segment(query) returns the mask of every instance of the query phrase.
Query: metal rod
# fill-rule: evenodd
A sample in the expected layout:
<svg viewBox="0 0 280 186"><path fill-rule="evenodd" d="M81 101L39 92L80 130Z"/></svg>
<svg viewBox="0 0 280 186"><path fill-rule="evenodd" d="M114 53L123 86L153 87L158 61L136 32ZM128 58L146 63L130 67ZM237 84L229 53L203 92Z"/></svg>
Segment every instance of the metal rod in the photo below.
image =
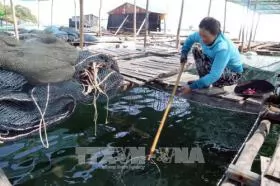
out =
<svg viewBox="0 0 280 186"><path fill-rule="evenodd" d="M77 30L77 21L76 8L76 0L74 0L74 14L75 28L76 32Z"/></svg>
<svg viewBox="0 0 280 186"><path fill-rule="evenodd" d="M53 0L51 2L51 26L53 26Z"/></svg>
<svg viewBox="0 0 280 186"><path fill-rule="evenodd" d="M18 41L19 39L18 28L16 15L15 14L15 7L13 1L14 0L10 0L12 14L14 26L15 37Z"/></svg>
<svg viewBox="0 0 280 186"><path fill-rule="evenodd" d="M80 28L80 48L83 49L84 41L84 15L83 10L84 4L83 0L80 0L80 26L79 24Z"/></svg>
<svg viewBox="0 0 280 186"><path fill-rule="evenodd" d="M249 39L248 45L247 49L248 47L248 50L250 50L252 37L253 37L253 29L255 21L255 19L257 4L258 0L256 0L255 3L254 11L252 19L251 27Z"/></svg>
<svg viewBox="0 0 280 186"><path fill-rule="evenodd" d="M224 34L226 31L226 25L227 11L227 6L228 0L225 0L224 14L224 19L223 32Z"/></svg>
<svg viewBox="0 0 280 186"><path fill-rule="evenodd" d="M180 40L180 36L181 24L183 15L184 7L184 0L182 0L181 5L181 10L180 14L178 27L177 31L176 42L176 49L179 49Z"/></svg>
<svg viewBox="0 0 280 186"><path fill-rule="evenodd" d="M242 34L242 42L241 49L241 53L243 53L244 49L245 35L245 25L243 25ZM250 0L246 0L248 1L247 4L247 14L246 15L248 16L250 4ZM246 26L247 28L247 25Z"/></svg>
<svg viewBox="0 0 280 186"><path fill-rule="evenodd" d="M146 16L145 21L146 19L145 24L145 29L144 44L144 48L146 48L147 44L147 39L149 31L149 0L146 0Z"/></svg>
<svg viewBox="0 0 280 186"><path fill-rule="evenodd" d="M127 15L117 30L115 34L116 36L118 33L125 23L129 16L130 15Z"/></svg>
<svg viewBox="0 0 280 186"><path fill-rule="evenodd" d="M207 16L209 17L211 12L212 0L209 0L208 12Z"/></svg>
<svg viewBox="0 0 280 186"><path fill-rule="evenodd" d="M99 27L98 31L98 35L101 36L101 16L102 4L102 0L100 0L99 13L99 18L98 27Z"/></svg>
<svg viewBox="0 0 280 186"><path fill-rule="evenodd" d="M136 8L136 0L134 0L134 17L133 21L134 19L133 24L134 38L135 42L136 40L136 34L137 30L136 32L137 27L136 29L136 23L137 19L136 14L137 9Z"/></svg>

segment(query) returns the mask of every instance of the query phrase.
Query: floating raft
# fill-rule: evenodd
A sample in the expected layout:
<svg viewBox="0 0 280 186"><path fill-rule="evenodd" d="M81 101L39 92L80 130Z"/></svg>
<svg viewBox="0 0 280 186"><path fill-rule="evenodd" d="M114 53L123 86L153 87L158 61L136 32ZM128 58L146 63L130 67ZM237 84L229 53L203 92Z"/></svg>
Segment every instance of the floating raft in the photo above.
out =
<svg viewBox="0 0 280 186"><path fill-rule="evenodd" d="M127 48L114 48L102 48L92 50L96 53L103 53L112 56L117 60L120 71L126 81L134 86L148 85L152 88L159 89L165 91L171 92L176 80L180 67L178 52L169 48L147 48L145 52L142 50L131 50ZM262 98L254 98L244 99L243 97L235 95L233 91L235 86L230 86L223 89L217 88L212 88L197 90L184 97L190 101L197 102L204 105L216 108L219 108L237 112L243 112L253 114L258 114L262 107ZM198 79L198 76L186 71L182 75L180 87L181 85L189 81ZM194 62L193 58L190 54L189 58L189 62Z"/></svg>
<svg viewBox="0 0 280 186"><path fill-rule="evenodd" d="M246 140L240 149L239 152L227 169L223 177L218 184L220 186L237 186L241 185L256 186L280 186L280 135L279 138L274 152L272 158L260 156L261 164L261 174L256 173L251 171L253 163L257 155L270 131L272 123L268 120L261 120L258 118L255 124L258 126L255 130L253 134Z"/></svg>

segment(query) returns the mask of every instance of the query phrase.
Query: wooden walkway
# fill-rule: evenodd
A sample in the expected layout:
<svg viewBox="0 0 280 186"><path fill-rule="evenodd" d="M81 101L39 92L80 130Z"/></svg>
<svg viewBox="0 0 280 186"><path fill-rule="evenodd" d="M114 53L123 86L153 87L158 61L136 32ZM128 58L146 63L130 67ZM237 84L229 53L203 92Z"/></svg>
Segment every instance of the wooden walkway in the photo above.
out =
<svg viewBox="0 0 280 186"><path fill-rule="evenodd" d="M143 50L132 50L125 48L111 48L94 49L94 53L103 53L111 56L117 60L121 73L126 81L132 84L132 86L140 86L145 84L157 89L160 89L164 91L171 91L177 77L177 74L180 68L179 58L179 54L172 49L156 48L148 48L145 53ZM261 108L262 99L255 99L251 98L244 100L243 97L238 96L233 93L234 86L230 87L225 87L224 89L214 88L205 89L194 91L189 95L185 96L188 100L212 107L224 109L237 112L243 112L253 114L258 114L262 107ZM189 81L198 79L198 77L188 72L184 72L181 79L181 84ZM193 57L191 55L188 60L193 61Z"/></svg>

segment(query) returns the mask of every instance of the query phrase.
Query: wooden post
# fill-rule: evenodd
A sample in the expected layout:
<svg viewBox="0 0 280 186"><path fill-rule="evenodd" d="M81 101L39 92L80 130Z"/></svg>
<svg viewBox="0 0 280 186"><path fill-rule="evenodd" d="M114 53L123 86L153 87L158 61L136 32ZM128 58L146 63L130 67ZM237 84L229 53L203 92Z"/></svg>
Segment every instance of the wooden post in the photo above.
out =
<svg viewBox="0 0 280 186"><path fill-rule="evenodd" d="M84 5L83 0L80 0L80 26L79 24L80 28L80 48L83 49L84 41L84 18L83 7Z"/></svg>
<svg viewBox="0 0 280 186"><path fill-rule="evenodd" d="M226 31L226 24L227 10L227 4L228 0L225 0L224 14L224 19L223 32L224 34Z"/></svg>
<svg viewBox="0 0 280 186"><path fill-rule="evenodd" d="M100 0L99 13L99 18L98 27L99 27L98 31L98 35L101 36L101 16L102 4L102 0Z"/></svg>
<svg viewBox="0 0 280 186"><path fill-rule="evenodd" d="M12 14L14 25L15 38L18 40L19 40L18 28L16 15L15 14L15 7L13 1L14 0L10 0Z"/></svg>
<svg viewBox="0 0 280 186"><path fill-rule="evenodd" d="M182 0L181 5L181 10L180 14L178 27L177 31L176 42L176 49L179 49L180 40L180 36L181 24L183 16L184 6L184 0Z"/></svg>
<svg viewBox="0 0 280 186"><path fill-rule="evenodd" d="M264 174L264 176L270 179L275 181L280 182L280 135L278 139L277 145L272 158L269 165Z"/></svg>
<svg viewBox="0 0 280 186"><path fill-rule="evenodd" d="M245 23L244 23L242 31L242 42L241 49L241 53L243 53L244 49L245 35ZM247 11L246 18L248 16L250 4L251 2L251 0L246 0L248 1L247 6ZM247 24L246 27L247 29Z"/></svg>
<svg viewBox="0 0 280 186"><path fill-rule="evenodd" d="M247 46L248 50L250 50L252 37L253 37L253 30L255 19L255 14L257 7L258 0L255 0L254 2L255 4L254 11L252 19L251 27L249 39L248 44L248 48Z"/></svg>
<svg viewBox="0 0 280 186"><path fill-rule="evenodd" d="M40 26L40 0L37 0L37 15L38 13L37 18L38 19L37 22L38 20L37 24L38 30Z"/></svg>
<svg viewBox="0 0 280 186"><path fill-rule="evenodd" d="M212 0L209 0L208 12L207 16L209 17L211 12Z"/></svg>
<svg viewBox="0 0 280 186"><path fill-rule="evenodd" d="M257 17L257 21L254 33L253 40L254 42L256 38L256 36L257 31L259 24L260 19L260 15L258 12Z"/></svg>
<svg viewBox="0 0 280 186"><path fill-rule="evenodd" d="M164 34L168 33L167 32L166 18L166 15L164 15Z"/></svg>
<svg viewBox="0 0 280 186"><path fill-rule="evenodd" d="M134 19L133 24L133 29L134 37L134 41L136 41L136 34L137 30L136 32L137 27L136 29L137 24L136 26L137 17L136 16L137 12L135 11L137 11L136 6L136 0L134 0L134 17L133 21Z"/></svg>
<svg viewBox="0 0 280 186"><path fill-rule="evenodd" d="M138 30L136 35L138 36L140 33L145 23L146 19L145 17L144 19L139 29L140 30Z"/></svg>
<svg viewBox="0 0 280 186"><path fill-rule="evenodd" d="M0 186L12 186L12 184L10 183L3 170L0 168Z"/></svg>
<svg viewBox="0 0 280 186"><path fill-rule="evenodd" d="M51 26L53 26L53 0L51 0Z"/></svg>
<svg viewBox="0 0 280 186"><path fill-rule="evenodd" d="M127 15L119 27L114 35L117 35L118 33L125 23L129 16L130 15Z"/></svg>
<svg viewBox="0 0 280 186"><path fill-rule="evenodd" d="M76 0L74 0L74 14L75 20L74 18L75 22L75 30L77 31L78 30L77 25L77 21L76 8Z"/></svg>
<svg viewBox="0 0 280 186"><path fill-rule="evenodd" d="M146 0L146 16L145 21L146 19L145 24L145 29L144 44L144 48L148 47L147 46L147 39L149 31L149 0Z"/></svg>

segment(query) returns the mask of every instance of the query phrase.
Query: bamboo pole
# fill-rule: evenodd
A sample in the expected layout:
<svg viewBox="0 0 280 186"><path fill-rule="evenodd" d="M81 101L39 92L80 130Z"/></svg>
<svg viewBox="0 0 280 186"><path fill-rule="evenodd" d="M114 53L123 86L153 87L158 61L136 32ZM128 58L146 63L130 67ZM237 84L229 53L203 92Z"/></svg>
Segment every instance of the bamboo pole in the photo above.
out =
<svg viewBox="0 0 280 186"><path fill-rule="evenodd" d="M226 25L227 11L227 6L228 0L225 0L224 14L224 19L223 32L224 34L226 31Z"/></svg>
<svg viewBox="0 0 280 186"><path fill-rule="evenodd" d="M212 0L209 0L208 12L207 16L209 17L211 12Z"/></svg>
<svg viewBox="0 0 280 186"><path fill-rule="evenodd" d="M134 37L134 41L136 41L136 31L137 33L136 29L136 25L137 27L136 23L137 19L136 14L137 9L136 8L136 0L134 0L134 17L133 21L134 19L133 25Z"/></svg>
<svg viewBox="0 0 280 186"><path fill-rule="evenodd" d="M51 26L53 26L53 0L51 0Z"/></svg>
<svg viewBox="0 0 280 186"><path fill-rule="evenodd" d="M260 19L260 15L258 12L257 17L257 21L254 33L253 40L254 42L256 38L256 36L257 31L259 24Z"/></svg>
<svg viewBox="0 0 280 186"><path fill-rule="evenodd" d="M78 30L77 25L77 21L76 8L76 0L74 0L74 14L75 20L74 18L75 22L75 30L77 31Z"/></svg>
<svg viewBox="0 0 280 186"><path fill-rule="evenodd" d="M147 46L147 39L149 31L149 0L146 0L146 12L145 25L145 29L144 44L144 48L148 47Z"/></svg>
<svg viewBox="0 0 280 186"><path fill-rule="evenodd" d="M254 11L251 23L251 27L249 39L247 48L249 49L247 50L250 50L252 37L253 37L253 29L255 21L255 17L256 13L255 15L256 12L258 0L255 0L254 2L255 4Z"/></svg>
<svg viewBox="0 0 280 186"><path fill-rule="evenodd" d="M80 48L83 49L84 41L84 15L83 10L84 4L83 0L80 0L80 26L79 24L80 28Z"/></svg>
<svg viewBox="0 0 280 186"><path fill-rule="evenodd" d="M182 0L181 5L181 10L180 14L178 27L177 31L176 42L176 49L179 49L180 40L180 36L181 24L183 16L184 6L184 0Z"/></svg>
<svg viewBox="0 0 280 186"><path fill-rule="evenodd" d="M118 33L125 23L129 16L130 15L127 15L119 27L114 35L117 35Z"/></svg>
<svg viewBox="0 0 280 186"><path fill-rule="evenodd" d="M15 38L18 40L19 40L18 28L16 15L15 14L15 7L13 1L14 0L10 0L12 14L14 25Z"/></svg>
<svg viewBox="0 0 280 186"><path fill-rule="evenodd" d="M98 31L98 35L101 36L101 18L102 4L102 0L100 0L99 12L99 16L98 29L99 27Z"/></svg>
<svg viewBox="0 0 280 186"><path fill-rule="evenodd" d="M179 84L180 82L181 76L184 70L185 63L181 63L181 66L179 74L178 74L176 82L171 95L169 99L169 101L163 116L159 127L155 137L147 159L149 161L151 159L154 154L159 138L163 128L168 115L170 110L173 103L174 98Z"/></svg>

